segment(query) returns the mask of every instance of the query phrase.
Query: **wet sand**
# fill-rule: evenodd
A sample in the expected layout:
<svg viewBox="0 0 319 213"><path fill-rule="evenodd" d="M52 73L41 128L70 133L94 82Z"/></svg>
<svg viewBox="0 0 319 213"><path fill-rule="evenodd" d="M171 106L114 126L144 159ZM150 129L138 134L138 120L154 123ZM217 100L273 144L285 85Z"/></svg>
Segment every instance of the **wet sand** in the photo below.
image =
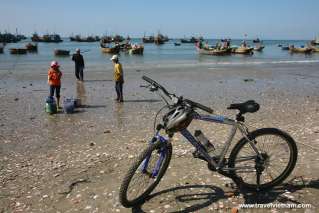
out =
<svg viewBox="0 0 319 213"><path fill-rule="evenodd" d="M35 72L31 70L0 70L0 212L164 212L206 212L210 210L228 211L242 203L267 203L271 202L312 204L314 213L318 205L316 201L319 194L318 170L319 128L319 76L317 63L301 64L250 66L187 66L180 68L167 66L163 67L130 68L125 66L124 104L114 103L114 86L111 67L85 71L85 83L77 83L71 71L65 72L62 82L62 96L81 98L83 107L77 109L76 113L69 115L63 114L49 115L44 112L44 102L48 92L46 72ZM225 110L230 103L253 99L262 105L257 113L247 114L246 120L251 129L266 127L278 127L290 133L298 144L299 153L297 166L292 174L282 186L266 194L254 194L238 192L236 188L229 187L230 180L208 170L205 163L192 157L193 148L177 134L173 143L173 156L170 167L148 202L136 209L125 209L118 203L118 191L120 183L130 164L139 152L147 146L147 140L151 138L154 115L163 104L156 95L140 87L143 73L161 83L171 91L214 108L216 113L234 117L236 112ZM209 125L195 121L189 129L195 130L200 127L217 147L224 141L227 130L225 126ZM296 210L301 213L306 210Z"/></svg>

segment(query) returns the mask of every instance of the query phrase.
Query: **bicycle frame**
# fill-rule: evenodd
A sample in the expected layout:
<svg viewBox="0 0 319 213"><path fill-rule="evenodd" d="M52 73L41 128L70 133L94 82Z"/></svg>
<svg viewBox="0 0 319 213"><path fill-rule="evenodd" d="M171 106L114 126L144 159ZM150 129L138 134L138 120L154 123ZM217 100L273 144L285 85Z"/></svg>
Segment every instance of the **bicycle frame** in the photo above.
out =
<svg viewBox="0 0 319 213"><path fill-rule="evenodd" d="M237 121L223 116L217 115L205 115L197 114L194 116L194 120L198 120L215 123L224 124L232 126L229 134L221 153L219 159L224 159L226 155L238 128L244 137L248 140L251 147L256 153L259 157L263 158L253 142L249 139L248 135L249 133L247 129L243 123ZM202 154L202 155L208 163L214 166L217 170L226 172L227 171L245 169L245 172L253 172L254 170L249 171L250 167L232 168L224 168L223 160L217 162L214 158L209 155L203 145L198 141L196 139L187 129L184 129L179 132ZM165 150L160 150L160 156L157 162L155 167L152 172L152 177L156 177L158 173L163 160L165 156ZM163 143L165 143L169 140L159 134L159 131L156 131L154 138L149 143L153 143L158 140ZM150 156L144 160L142 167L142 171L146 172L148 165ZM252 159L252 157L247 157L243 160L248 160Z"/></svg>

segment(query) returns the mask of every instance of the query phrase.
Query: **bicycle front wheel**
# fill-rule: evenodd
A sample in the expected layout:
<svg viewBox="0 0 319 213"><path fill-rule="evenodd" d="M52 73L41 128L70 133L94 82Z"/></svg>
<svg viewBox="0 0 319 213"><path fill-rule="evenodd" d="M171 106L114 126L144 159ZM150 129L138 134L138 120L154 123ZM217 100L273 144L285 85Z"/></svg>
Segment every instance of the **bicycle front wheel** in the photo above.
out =
<svg viewBox="0 0 319 213"><path fill-rule="evenodd" d="M264 128L251 132L249 137L250 139L261 154L262 158L259 158L247 139L243 138L236 145L232 151L229 158L229 168L235 169L233 173L235 182L240 185L250 189L269 189L283 182L290 174L294 169L297 159L297 147L293 138L286 133L278 129L272 128Z"/></svg>
<svg viewBox="0 0 319 213"><path fill-rule="evenodd" d="M165 173L169 165L171 159L172 153L172 146L170 142L162 143L164 142L157 141L149 146L140 154L131 167L125 176L119 191L119 199L121 204L125 207L130 207L135 206L144 202L147 197L154 189L158 184Z"/></svg>

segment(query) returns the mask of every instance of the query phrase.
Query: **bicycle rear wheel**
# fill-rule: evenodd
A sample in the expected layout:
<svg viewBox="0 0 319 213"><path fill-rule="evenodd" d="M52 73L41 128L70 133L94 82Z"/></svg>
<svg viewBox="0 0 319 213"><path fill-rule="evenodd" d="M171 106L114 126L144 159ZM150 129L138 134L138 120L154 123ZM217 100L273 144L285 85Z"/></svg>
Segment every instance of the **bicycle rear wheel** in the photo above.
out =
<svg viewBox="0 0 319 213"><path fill-rule="evenodd" d="M266 128L262 129L259 129L250 133L250 140L253 142L260 153L263 159L259 158L251 146L247 139L243 138L238 142L232 151L229 158L229 168L235 168L234 175L234 180L237 184L245 187L249 189L259 190L271 188L283 182L290 174L294 169L297 159L297 147L293 138L286 133L278 129L272 128Z"/></svg>
<svg viewBox="0 0 319 213"><path fill-rule="evenodd" d="M125 207L130 207L135 206L144 202L147 197L154 189L158 184L165 173L169 165L171 159L172 151L172 146L170 142L162 143L164 142L157 141L146 148L138 157L133 163L133 164L125 176L121 185L119 193L119 199L121 204Z"/></svg>

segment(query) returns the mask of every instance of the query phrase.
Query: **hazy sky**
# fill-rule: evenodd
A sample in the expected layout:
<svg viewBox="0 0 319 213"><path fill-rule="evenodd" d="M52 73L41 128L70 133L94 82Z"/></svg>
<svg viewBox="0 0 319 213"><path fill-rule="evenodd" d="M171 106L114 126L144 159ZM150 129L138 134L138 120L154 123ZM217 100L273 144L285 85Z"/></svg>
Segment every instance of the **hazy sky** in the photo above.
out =
<svg viewBox="0 0 319 213"><path fill-rule="evenodd" d="M263 39L311 39L319 34L319 0L199 0L195 1L183 0L90 0L53 0L49 1L41 0L0 0L0 31L8 30L14 33L16 28L22 33L29 35L35 31L41 34L48 32L56 32L68 37L71 33L84 35L93 34L112 34L117 33L134 37L143 36L144 32L151 34L161 32L171 37L179 37L195 35L202 35L208 38L219 38L224 37L243 38L246 33L251 38L259 37Z"/></svg>

